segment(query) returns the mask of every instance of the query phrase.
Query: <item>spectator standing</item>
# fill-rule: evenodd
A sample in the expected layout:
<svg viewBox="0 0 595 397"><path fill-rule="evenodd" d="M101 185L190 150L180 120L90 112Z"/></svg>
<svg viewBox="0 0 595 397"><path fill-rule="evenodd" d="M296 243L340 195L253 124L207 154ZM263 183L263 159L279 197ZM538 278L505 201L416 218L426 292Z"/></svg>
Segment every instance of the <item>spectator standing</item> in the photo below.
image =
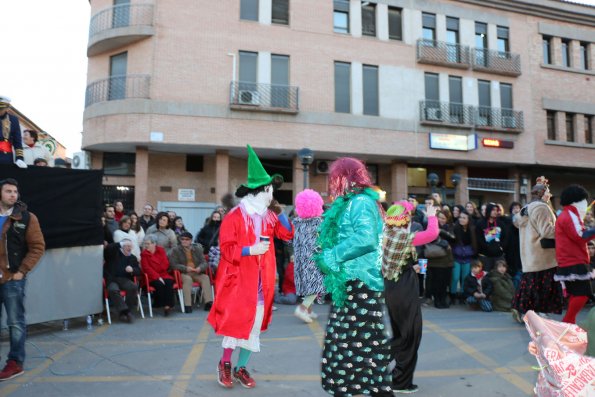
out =
<svg viewBox="0 0 595 397"><path fill-rule="evenodd" d="M590 281L595 278L595 272L591 271L587 243L595 238L595 229L586 229L583 222L588 206L587 201L588 193L581 185L570 185L561 192L560 204L564 207L556 223L555 237L556 245L556 259L558 263L558 268L554 279L561 282L563 290L568 294L568 309L562 321L568 323L576 324L576 316L585 305L589 297L593 295Z"/></svg>
<svg viewBox="0 0 595 397"><path fill-rule="evenodd" d="M116 222L119 222L124 215L125 215L123 202L120 200L116 200L114 203L114 220L115 218Z"/></svg>
<svg viewBox="0 0 595 397"><path fill-rule="evenodd" d="M468 214L471 216L472 222L475 227L479 221L482 217L475 203L471 201L470 201L465 204L465 208Z"/></svg>
<svg viewBox="0 0 595 397"><path fill-rule="evenodd" d="M451 304L458 298L463 304L464 300L463 282L470 273L470 264L477 256L477 236L475 230L475 226L470 215L466 210L461 210L459 217L459 223L454 225L453 232L455 239L453 245L453 252L454 262L450 289L451 297Z"/></svg>
<svg viewBox="0 0 595 397"><path fill-rule="evenodd" d="M495 261L504 257L504 252L502 244L505 234L504 222L500 218L499 213L500 213L498 205L490 202L486 207L486 212L488 215L477 223L477 230L478 252L485 271L489 273L493 267Z"/></svg>
<svg viewBox="0 0 595 397"><path fill-rule="evenodd" d="M164 316L168 317L174 304L173 278L168 272L170 265L165 250L161 247L157 245L157 239L155 235L150 234L145 237L144 244L144 249L141 254L141 266L143 273L147 274L150 285L155 288L154 303L154 307L164 307Z"/></svg>
<svg viewBox="0 0 595 397"><path fill-rule="evenodd" d="M211 215L207 222L201 229L197 234L195 242L201 244L204 249L205 253L210 253L210 249L214 246L218 247L219 243L219 232L221 224L222 216L219 211L214 211Z"/></svg>
<svg viewBox="0 0 595 397"><path fill-rule="evenodd" d="M155 219L153 215L153 206L149 204L145 204L143 208L143 214L139 220L140 225L146 233L146 232L148 228L156 223Z"/></svg>
<svg viewBox="0 0 595 397"><path fill-rule="evenodd" d="M464 206L460 205L454 205L452 211L453 224L457 224L460 213L466 210Z"/></svg>
<svg viewBox="0 0 595 397"><path fill-rule="evenodd" d="M194 282L200 283L202 299L205 303L204 310L209 311L212 305L213 299L210 279L207 273L207 264L204 255L203 249L201 245L192 243L192 234L186 231L181 233L179 237L180 244L172 249L169 255L170 270L179 270L182 277L184 306L185 313L192 313L192 286Z"/></svg>
<svg viewBox="0 0 595 397"><path fill-rule="evenodd" d="M34 165L35 160L40 158L45 160L49 167L53 167L54 163L54 160L49 151L46 147L39 142L38 137L38 132L33 130L23 130L23 146L24 160L27 165Z"/></svg>
<svg viewBox="0 0 595 397"><path fill-rule="evenodd" d="M522 275L522 266L520 252L520 243L519 230L513 223L514 216L520 212L522 207L521 203L517 202L512 202L509 208L510 215L507 217L505 239L503 242L503 247L507 264L507 270L512 278L515 288L515 290L518 289Z"/></svg>
<svg viewBox="0 0 595 397"><path fill-rule="evenodd" d="M184 225L183 218L180 216L176 216L174 219L172 229L177 237L178 237L183 233L188 232Z"/></svg>
<svg viewBox="0 0 595 397"><path fill-rule="evenodd" d="M531 190L532 199L513 219L513 223L519 230L520 252L522 267L522 274L519 288L515 295L512 306L513 318L522 324L521 316L529 310L544 314L551 313L562 313L563 299L560 283L553 281L557 266L556 255L556 249L552 246L545 248L543 244L547 241L553 242L555 236L556 218L551 208L548 204L551 197L548 181L544 176L537 178L536 183Z"/></svg>
<svg viewBox="0 0 595 397"><path fill-rule="evenodd" d="M143 229L140 225L138 216L136 212L131 212L129 215L131 222L131 230L135 232L137 237L137 242L139 247L142 247L145 235L145 231Z"/></svg>
<svg viewBox="0 0 595 397"><path fill-rule="evenodd" d="M316 248L317 231L322 221L323 199L315 190L306 189L295 196L295 210L297 214L293 221L295 232L293 241L294 255L294 276L297 295L304 297L302 303L295 308L294 315L307 323L311 323L317 316L311 308L317 295L325 294L324 279L322 274L316 265L313 258Z"/></svg>
<svg viewBox="0 0 595 397"><path fill-rule="evenodd" d="M450 245L455 239L452 233L452 225L448 223L448 218L440 209L436 214L439 225L439 234L437 238L424 246L424 257L428 259L427 267L428 277L431 280L430 285L430 294L434 299L434 306L439 309L444 309L449 307L447 300L447 291L450 284L451 284L452 272L454 261Z"/></svg>
<svg viewBox="0 0 595 397"><path fill-rule="evenodd" d="M133 247L136 242L127 237L118 242L108 245L104 250L104 257L105 261L103 274L105 279L110 300L118 312L121 321L129 323L133 322L133 316L130 310L138 305L138 287L134 281L134 276L140 276L141 273L137 257L133 253ZM124 301L119 291L126 291L126 296Z"/></svg>
<svg viewBox="0 0 595 397"><path fill-rule="evenodd" d="M47 167L48 167L48 163L45 159L41 158L36 158L33 163L34 166Z"/></svg>
<svg viewBox="0 0 595 397"><path fill-rule="evenodd" d="M27 165L24 160L24 155L22 141L22 137L20 129L20 124L18 118L8 113L8 109L10 108L10 100L8 97L0 96L0 129L1 133L0 140L0 164L15 164L20 168L27 168Z"/></svg>
<svg viewBox="0 0 595 397"><path fill-rule="evenodd" d="M177 238L173 230L170 229L170 223L168 215L166 212L158 212L156 219L157 223L151 226L146 232L146 236L153 235L155 236L157 245L163 248L168 252L177 245Z"/></svg>
<svg viewBox="0 0 595 397"><path fill-rule="evenodd" d="M107 229L106 236L110 238L106 241L109 243L113 243L113 233L119 228L119 224L115 219L115 210L113 205L109 204L105 208L105 214L104 212L105 220L105 228Z"/></svg>
<svg viewBox="0 0 595 397"><path fill-rule="evenodd" d="M0 226L2 243L0 245L0 315L3 305L7 315L6 321L9 331L10 349L7 362L0 374L0 381L11 379L24 373L26 331L25 312L25 303L26 275L34 268L45 252L45 243L38 219L35 215L27 210L26 204L18 200L18 182L10 178L0 181Z"/></svg>

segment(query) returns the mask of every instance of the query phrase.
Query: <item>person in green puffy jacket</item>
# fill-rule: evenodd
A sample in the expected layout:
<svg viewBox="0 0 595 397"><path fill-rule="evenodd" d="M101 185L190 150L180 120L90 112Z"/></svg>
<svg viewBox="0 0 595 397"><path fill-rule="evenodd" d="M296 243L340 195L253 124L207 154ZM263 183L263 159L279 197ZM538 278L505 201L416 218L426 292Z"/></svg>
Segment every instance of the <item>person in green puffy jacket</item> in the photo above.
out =
<svg viewBox="0 0 595 397"><path fill-rule="evenodd" d="M489 277L493 285L493 291L490 298L493 306L493 310L507 312L511 311L511 306L515 291L513 281L507 270L507 265L505 260L497 260L495 263L495 268L490 272Z"/></svg>

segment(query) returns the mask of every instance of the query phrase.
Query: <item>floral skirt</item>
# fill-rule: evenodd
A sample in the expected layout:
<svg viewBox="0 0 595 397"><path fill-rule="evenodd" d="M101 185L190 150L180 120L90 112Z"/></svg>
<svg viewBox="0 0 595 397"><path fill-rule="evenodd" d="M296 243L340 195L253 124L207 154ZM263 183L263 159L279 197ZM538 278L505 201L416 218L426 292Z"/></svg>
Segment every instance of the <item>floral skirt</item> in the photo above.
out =
<svg viewBox="0 0 595 397"><path fill-rule="evenodd" d="M556 268L552 268L544 271L523 273L519 288L513 299L512 307L522 313L532 310L536 312L561 314L564 303L561 284L553 279L556 273Z"/></svg>
<svg viewBox="0 0 595 397"><path fill-rule="evenodd" d="M371 290L360 280L348 281L346 286L347 298L343 307L332 306L327 325L322 356L322 388L332 395L347 396L364 394L379 395L392 395L391 383L392 377L388 370L388 365L391 359L390 354L390 345L385 332L385 326L383 320L384 292Z"/></svg>

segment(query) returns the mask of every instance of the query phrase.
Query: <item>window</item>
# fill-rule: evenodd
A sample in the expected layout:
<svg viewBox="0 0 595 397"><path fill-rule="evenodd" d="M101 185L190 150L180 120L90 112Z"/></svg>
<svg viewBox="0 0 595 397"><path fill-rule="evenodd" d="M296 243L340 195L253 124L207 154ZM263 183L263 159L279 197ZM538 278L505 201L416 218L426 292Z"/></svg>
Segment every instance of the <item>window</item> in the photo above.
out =
<svg viewBox="0 0 595 397"><path fill-rule="evenodd" d="M478 107L479 119L479 125L488 126L492 126L491 101L491 92L490 81L479 80L478 83L479 109Z"/></svg>
<svg viewBox="0 0 595 397"><path fill-rule="evenodd" d="M562 66L569 67L571 66L570 57L571 59L570 52L570 41L566 39L562 39L561 46Z"/></svg>
<svg viewBox="0 0 595 397"><path fill-rule="evenodd" d="M424 76L426 105L425 106L425 115L423 115L423 119L430 121L442 121L442 117L441 110L439 92L439 75L435 73L425 73Z"/></svg>
<svg viewBox="0 0 595 397"><path fill-rule="evenodd" d="M566 137L568 142L573 142L575 141L574 120L574 114L570 113L566 113Z"/></svg>
<svg viewBox="0 0 595 397"><path fill-rule="evenodd" d="M509 41L509 29L510 28L506 27L497 26L497 47L499 52L510 52Z"/></svg>
<svg viewBox="0 0 595 397"><path fill-rule="evenodd" d="M126 86L127 64L127 51L110 57L110 74L109 87L108 100L117 100L126 98Z"/></svg>
<svg viewBox="0 0 595 397"><path fill-rule="evenodd" d="M379 95L378 72L378 66L363 65L363 113L366 115L379 115Z"/></svg>
<svg viewBox="0 0 595 397"><path fill-rule="evenodd" d="M349 0L334 0L334 13L333 17L334 27L334 32L348 34L349 32Z"/></svg>
<svg viewBox="0 0 595 397"><path fill-rule="evenodd" d="M350 104L351 92L350 86L351 78L350 63L339 62L335 62L335 111L342 113L351 113L351 108Z"/></svg>
<svg viewBox="0 0 595 397"><path fill-rule="evenodd" d="M436 15L428 13L422 13L423 39L427 41L431 41L433 46L436 39Z"/></svg>
<svg viewBox="0 0 595 397"><path fill-rule="evenodd" d="M276 107L286 108L290 107L289 75L289 56L283 55L277 55L273 54L271 57L271 106Z"/></svg>
<svg viewBox="0 0 595 397"><path fill-rule="evenodd" d="M460 62L460 56L458 44L459 44L459 18L447 17L446 20L446 24L447 32L446 30L447 52L447 61L456 63Z"/></svg>
<svg viewBox="0 0 595 397"><path fill-rule="evenodd" d="M504 109L513 109L512 87L512 85L510 84L500 83L501 104L501 108Z"/></svg>
<svg viewBox="0 0 595 397"><path fill-rule="evenodd" d="M548 36L543 36L542 42L543 58L543 63L546 64L552 64L552 55L551 51L552 47L552 38Z"/></svg>
<svg viewBox="0 0 595 397"><path fill-rule="evenodd" d="M114 4L112 20L112 27L115 28L121 27L125 27L130 25L130 0L114 0Z"/></svg>
<svg viewBox="0 0 595 397"><path fill-rule="evenodd" d="M186 171L189 172L203 172L204 168L204 157L201 155L186 155Z"/></svg>
<svg viewBox="0 0 595 397"><path fill-rule="evenodd" d="M487 49L488 45L487 32L487 24L479 22L476 22L475 25L475 60L476 64L483 66L487 66Z"/></svg>
<svg viewBox="0 0 595 397"><path fill-rule="evenodd" d="M240 0L240 19L247 20L258 21L259 7L259 0Z"/></svg>
<svg viewBox="0 0 595 397"><path fill-rule="evenodd" d="M589 47L589 43L581 42L579 47L580 57L580 67L585 70L589 70L589 53L588 49Z"/></svg>
<svg viewBox="0 0 595 397"><path fill-rule="evenodd" d="M593 132L595 116L590 115L586 115L584 116L585 138L585 142L588 144L593 144L594 142L593 136Z"/></svg>
<svg viewBox="0 0 595 397"><path fill-rule="evenodd" d="M253 52L239 51L239 101L243 104L259 104L259 95L256 82L257 82L257 69L258 53Z"/></svg>
<svg viewBox="0 0 595 397"><path fill-rule="evenodd" d="M135 165L136 157L135 153L117 153L103 152L103 167L105 175L135 176Z"/></svg>
<svg viewBox="0 0 595 397"><path fill-rule="evenodd" d="M367 1L362 3L361 9L362 21L362 35L367 36L371 36L376 37L376 4Z"/></svg>
<svg viewBox="0 0 595 397"><path fill-rule="evenodd" d="M289 0L272 0L272 23L278 24L289 25Z"/></svg>
<svg viewBox="0 0 595 397"><path fill-rule="evenodd" d="M402 40L402 10L398 8L392 7L388 7L388 12L389 34L389 39L396 40Z"/></svg>
<svg viewBox="0 0 595 397"><path fill-rule="evenodd" d="M463 102L462 82L462 78L458 76L449 76L449 110L450 122L459 124L463 124L465 120L464 108L462 104Z"/></svg>
<svg viewBox="0 0 595 397"><path fill-rule="evenodd" d="M553 111L548 110L546 113L547 135L547 139L550 140L556 140L556 129L555 112Z"/></svg>

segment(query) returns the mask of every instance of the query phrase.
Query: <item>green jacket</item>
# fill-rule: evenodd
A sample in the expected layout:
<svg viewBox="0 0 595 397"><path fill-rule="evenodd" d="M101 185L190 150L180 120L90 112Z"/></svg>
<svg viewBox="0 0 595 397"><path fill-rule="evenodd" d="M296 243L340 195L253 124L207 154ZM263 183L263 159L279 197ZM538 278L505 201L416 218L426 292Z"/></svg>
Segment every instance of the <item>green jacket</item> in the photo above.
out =
<svg viewBox="0 0 595 397"><path fill-rule="evenodd" d="M338 218L338 243L332 247L323 250L322 255L325 264L331 272L340 272L345 281L354 280L361 280L371 289L375 291L382 291L384 287L383 277L381 273L382 261L382 244L383 222L376 200L368 194L356 194L350 198L345 210Z"/></svg>
<svg viewBox="0 0 595 397"><path fill-rule="evenodd" d="M493 310L498 311L511 311L511 303L515 293L514 286L511 276L508 273L502 274L495 269L490 272L489 277L493 285L493 291L489 298L491 301L493 306Z"/></svg>
<svg viewBox="0 0 595 397"><path fill-rule="evenodd" d="M588 344L587 349L585 355L592 357L595 357L595 307L591 308L587 315L587 318L583 322L578 325L587 332Z"/></svg>

